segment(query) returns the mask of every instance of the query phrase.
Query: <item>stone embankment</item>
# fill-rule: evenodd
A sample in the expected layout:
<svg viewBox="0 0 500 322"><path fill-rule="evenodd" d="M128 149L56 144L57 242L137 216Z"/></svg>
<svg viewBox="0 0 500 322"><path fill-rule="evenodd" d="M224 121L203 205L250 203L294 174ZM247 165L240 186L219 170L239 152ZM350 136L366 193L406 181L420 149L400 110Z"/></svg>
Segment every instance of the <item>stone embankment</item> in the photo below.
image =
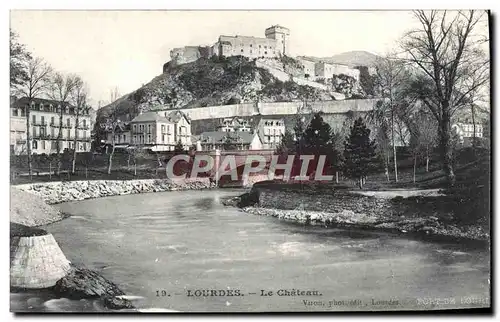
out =
<svg viewBox="0 0 500 322"><path fill-rule="evenodd" d="M56 182L16 185L15 188L30 193L40 196L46 203L51 204L110 196L140 193L158 192L182 190L194 190L214 188L216 184L212 182L207 178L199 178L180 180L158 179L134 180L107 180L85 181L74 181Z"/></svg>
<svg viewBox="0 0 500 322"><path fill-rule="evenodd" d="M238 206L248 213L276 217L280 219L294 221L306 224L334 227L350 227L364 229L382 230L403 233L411 233L442 237L461 238L475 240L489 240L489 234L481 226L472 224L466 225L461 225L455 221L453 211L446 196L425 196L420 196L388 198L362 195L343 190L333 191L317 191L311 190L295 191L283 185L279 188L275 187L267 188L263 185L257 184L252 188L251 192L236 198L232 198L222 201L227 206Z"/></svg>

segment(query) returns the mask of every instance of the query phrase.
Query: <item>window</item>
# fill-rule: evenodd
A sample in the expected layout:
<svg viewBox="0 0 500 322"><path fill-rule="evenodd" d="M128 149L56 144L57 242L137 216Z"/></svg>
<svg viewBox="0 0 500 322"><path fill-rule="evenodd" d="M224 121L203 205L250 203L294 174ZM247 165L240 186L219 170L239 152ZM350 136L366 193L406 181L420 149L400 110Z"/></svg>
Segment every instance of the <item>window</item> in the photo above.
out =
<svg viewBox="0 0 500 322"><path fill-rule="evenodd" d="M83 145L83 150L86 151L87 149L87 143L84 142Z"/></svg>
<svg viewBox="0 0 500 322"><path fill-rule="evenodd" d="M147 142L150 143L151 141L151 135L148 135L147 141L148 140Z"/></svg>
<svg viewBox="0 0 500 322"><path fill-rule="evenodd" d="M133 131L136 132L137 128L137 127L134 123L133 127Z"/></svg>
<svg viewBox="0 0 500 322"><path fill-rule="evenodd" d="M23 109L25 108L21 109L21 116L24 117L25 115L25 109Z"/></svg>
<svg viewBox="0 0 500 322"><path fill-rule="evenodd" d="M12 110L12 115L14 116L18 116L18 112L17 108Z"/></svg>
<svg viewBox="0 0 500 322"><path fill-rule="evenodd" d="M67 132L67 138L70 138L70 129L68 129Z"/></svg>
<svg viewBox="0 0 500 322"><path fill-rule="evenodd" d="M127 141L126 140L126 136L124 133L123 138L123 142ZM84 133L85 135L85 132Z"/></svg>
<svg viewBox="0 0 500 322"><path fill-rule="evenodd" d="M37 140L33 140L32 148L34 149L38 149L38 141Z"/></svg>
<svg viewBox="0 0 500 322"><path fill-rule="evenodd" d="M241 53L245 52L243 51L245 50L241 49Z"/></svg>
<svg viewBox="0 0 500 322"><path fill-rule="evenodd" d="M70 120L71 119L67 118L67 122L66 122L68 127L70 127L71 123L70 124Z"/></svg>
<svg viewBox="0 0 500 322"><path fill-rule="evenodd" d="M86 127L86 121L84 118L83 123L83 127Z"/></svg>
<svg viewBox="0 0 500 322"><path fill-rule="evenodd" d="M251 47L252 47L252 44L248 45Z"/></svg>
<svg viewBox="0 0 500 322"><path fill-rule="evenodd" d="M165 125L161 125L161 132L164 133L165 133Z"/></svg>
<svg viewBox="0 0 500 322"><path fill-rule="evenodd" d="M46 147L45 142L43 139L41 142L42 149L45 150Z"/></svg>
<svg viewBox="0 0 500 322"><path fill-rule="evenodd" d="M36 132L36 127L33 127L32 133L33 131L32 135L33 133L33 137L35 137L37 135Z"/></svg>
<svg viewBox="0 0 500 322"><path fill-rule="evenodd" d="M267 55L267 51L263 52Z"/></svg>
<svg viewBox="0 0 500 322"><path fill-rule="evenodd" d="M250 54L252 54L252 50L250 50Z"/></svg>
<svg viewBox="0 0 500 322"><path fill-rule="evenodd" d="M43 116L41 116L41 124L44 125L45 123L45 117Z"/></svg>
<svg viewBox="0 0 500 322"><path fill-rule="evenodd" d="M147 130L148 128L147 133L151 133L151 126L152 125L148 124Z"/></svg>
<svg viewBox="0 0 500 322"><path fill-rule="evenodd" d="M54 117L51 117L51 125L52 125L56 124L54 122Z"/></svg>
<svg viewBox="0 0 500 322"><path fill-rule="evenodd" d="M54 128L51 128L51 137L55 137L54 132Z"/></svg>
<svg viewBox="0 0 500 322"><path fill-rule="evenodd" d="M267 46L264 46L265 49L267 49Z"/></svg>
<svg viewBox="0 0 500 322"><path fill-rule="evenodd" d="M162 143L165 143L165 134L162 134Z"/></svg>
<svg viewBox="0 0 500 322"><path fill-rule="evenodd" d="M36 124L36 115L32 115L32 123L35 124Z"/></svg>

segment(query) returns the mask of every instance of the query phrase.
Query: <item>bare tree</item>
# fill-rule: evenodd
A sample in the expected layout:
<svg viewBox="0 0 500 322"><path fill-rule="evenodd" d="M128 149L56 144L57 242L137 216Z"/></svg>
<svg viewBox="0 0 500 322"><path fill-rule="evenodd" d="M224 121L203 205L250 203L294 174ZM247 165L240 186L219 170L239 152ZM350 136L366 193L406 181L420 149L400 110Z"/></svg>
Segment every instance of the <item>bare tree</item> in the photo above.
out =
<svg viewBox="0 0 500 322"><path fill-rule="evenodd" d="M107 173L111 175L112 163L116 145L115 138L115 136L117 128L121 123L120 119L118 119L118 118L115 111L112 111L108 117L106 119L104 123L101 123L101 127L105 132L106 133L111 136L111 151L108 156L108 168Z"/></svg>
<svg viewBox="0 0 500 322"><path fill-rule="evenodd" d="M437 120L439 125L438 130L443 167L450 185L454 185L455 177L452 165L451 130L451 119L455 111L470 104L476 91L489 83L489 61L481 48L488 41L486 32L482 36L478 31L485 21L483 12L471 11L455 11L450 14L446 11L415 11L414 14L420 25L418 29L410 31L404 36L402 46L409 61L415 65L422 74L418 78L413 88L418 97L432 113Z"/></svg>
<svg viewBox="0 0 500 322"><path fill-rule="evenodd" d="M71 94L72 104L74 105L75 117L74 131L73 146L72 168L72 172L74 175L76 165L77 149L79 129L80 129L83 121L79 119L81 115L87 115L91 107L87 104L88 98L88 90L85 84L81 78L77 77L75 80L75 88ZM83 130L86 131L85 127Z"/></svg>
<svg viewBox="0 0 500 322"><path fill-rule="evenodd" d="M52 67L41 58L31 58L27 60L26 73L26 81L14 84L13 85L13 91L18 95L27 98L28 103L25 107L26 127L26 146L30 181L32 177L32 161L30 117L30 110L35 98L39 97L47 91L52 71Z"/></svg>
<svg viewBox="0 0 500 322"><path fill-rule="evenodd" d="M404 131L402 125L401 115L405 115L409 105L405 98L403 89L409 77L409 73L404 61L395 58L393 54L386 57L381 58L376 61L376 72L375 83L379 90L381 95L385 99L376 105L377 109L372 113L372 117L378 118L377 123L389 130L390 134L388 135L390 139L393 152L394 171L395 181L398 182L397 152L396 145L396 137L398 133L401 140L401 135Z"/></svg>
<svg viewBox="0 0 500 322"><path fill-rule="evenodd" d="M59 156L61 151L61 147L62 131L64 126L63 121L63 117L65 112L68 107L69 110L69 104L72 94L74 90L77 85L81 80L78 76L70 74L71 75L65 75L58 72L53 75L51 81L49 95L50 98L58 102L59 121L57 137L56 138L56 152ZM59 174L62 163L62 158L59 158L57 169L57 174ZM70 138L68 134L68 141ZM68 129L69 132L69 126Z"/></svg>
<svg viewBox="0 0 500 322"><path fill-rule="evenodd" d="M112 103L116 101L121 96L118 90L118 87L116 87L111 90L110 91L110 103Z"/></svg>

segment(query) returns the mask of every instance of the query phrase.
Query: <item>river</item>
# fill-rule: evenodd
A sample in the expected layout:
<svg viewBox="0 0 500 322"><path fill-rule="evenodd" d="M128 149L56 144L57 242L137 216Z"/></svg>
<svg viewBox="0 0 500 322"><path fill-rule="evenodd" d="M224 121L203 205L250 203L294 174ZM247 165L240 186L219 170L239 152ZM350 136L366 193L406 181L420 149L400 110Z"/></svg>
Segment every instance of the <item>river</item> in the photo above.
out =
<svg viewBox="0 0 500 322"><path fill-rule="evenodd" d="M242 194L240 190L208 190L153 193L111 197L59 204L59 209L73 216L64 220L44 227L54 235L67 258L75 264L99 271L102 275L116 283L124 292L133 297L135 306L145 311L159 309L195 312L225 312L344 310L387 310L444 309L489 306L489 253L485 246L430 242L393 234L317 227L281 221L275 218L251 215L234 208L221 206L220 197ZM98 301L58 299L48 292L30 292L26 293L11 293L11 311L104 311ZM234 296L187 296L199 294L196 290L212 290ZM291 296L293 289L312 292L307 295Z"/></svg>

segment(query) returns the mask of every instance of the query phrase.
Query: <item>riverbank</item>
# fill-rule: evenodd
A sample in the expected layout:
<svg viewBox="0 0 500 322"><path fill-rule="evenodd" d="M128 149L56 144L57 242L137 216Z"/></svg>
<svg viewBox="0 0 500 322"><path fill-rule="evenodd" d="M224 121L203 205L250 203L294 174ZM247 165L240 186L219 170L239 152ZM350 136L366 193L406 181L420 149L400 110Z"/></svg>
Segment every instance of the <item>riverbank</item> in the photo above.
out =
<svg viewBox="0 0 500 322"><path fill-rule="evenodd" d="M186 190L195 190L215 188L215 183L211 182L209 178L188 178L184 179L156 179L134 180L101 180L79 181L66 181L39 183L16 185L13 187L19 190L34 194L42 198L48 204L56 204L64 202L81 200L111 196L155 192Z"/></svg>
<svg viewBox="0 0 500 322"><path fill-rule="evenodd" d="M37 183L11 186L11 208L10 212L11 226L26 228L11 229L10 245L11 249L11 292L21 292L33 289L49 291L57 296L72 299L98 299L106 309L134 309L133 303L125 297L125 293L116 285L97 272L85 268L71 265L66 268L68 262L51 234L43 230L32 228L53 223L61 220L69 216L50 205L65 202L119 195L184 190L196 190L213 188L214 184L207 178L180 180L163 180L153 179L147 180L79 181ZM53 263L53 265L42 268L41 263ZM65 258L57 263L53 258Z"/></svg>
<svg viewBox="0 0 500 322"><path fill-rule="evenodd" d="M46 225L63 219L67 217L64 213L52 206L47 204L40 196L17 189L11 186L10 191L10 222L31 227Z"/></svg>
<svg viewBox="0 0 500 322"><path fill-rule="evenodd" d="M458 214L456 202L453 198L434 191L412 191L411 195L402 190L392 191L384 193L356 192L345 190L339 190L323 191L315 189L298 191L293 187L278 185L256 184L249 193L238 197L224 200L223 204L227 206L235 206L250 214L275 217L281 219L305 224L318 225L329 227L368 229L446 238L485 241L490 241L490 235L485 224L471 222L465 223L457 219L463 214Z"/></svg>

